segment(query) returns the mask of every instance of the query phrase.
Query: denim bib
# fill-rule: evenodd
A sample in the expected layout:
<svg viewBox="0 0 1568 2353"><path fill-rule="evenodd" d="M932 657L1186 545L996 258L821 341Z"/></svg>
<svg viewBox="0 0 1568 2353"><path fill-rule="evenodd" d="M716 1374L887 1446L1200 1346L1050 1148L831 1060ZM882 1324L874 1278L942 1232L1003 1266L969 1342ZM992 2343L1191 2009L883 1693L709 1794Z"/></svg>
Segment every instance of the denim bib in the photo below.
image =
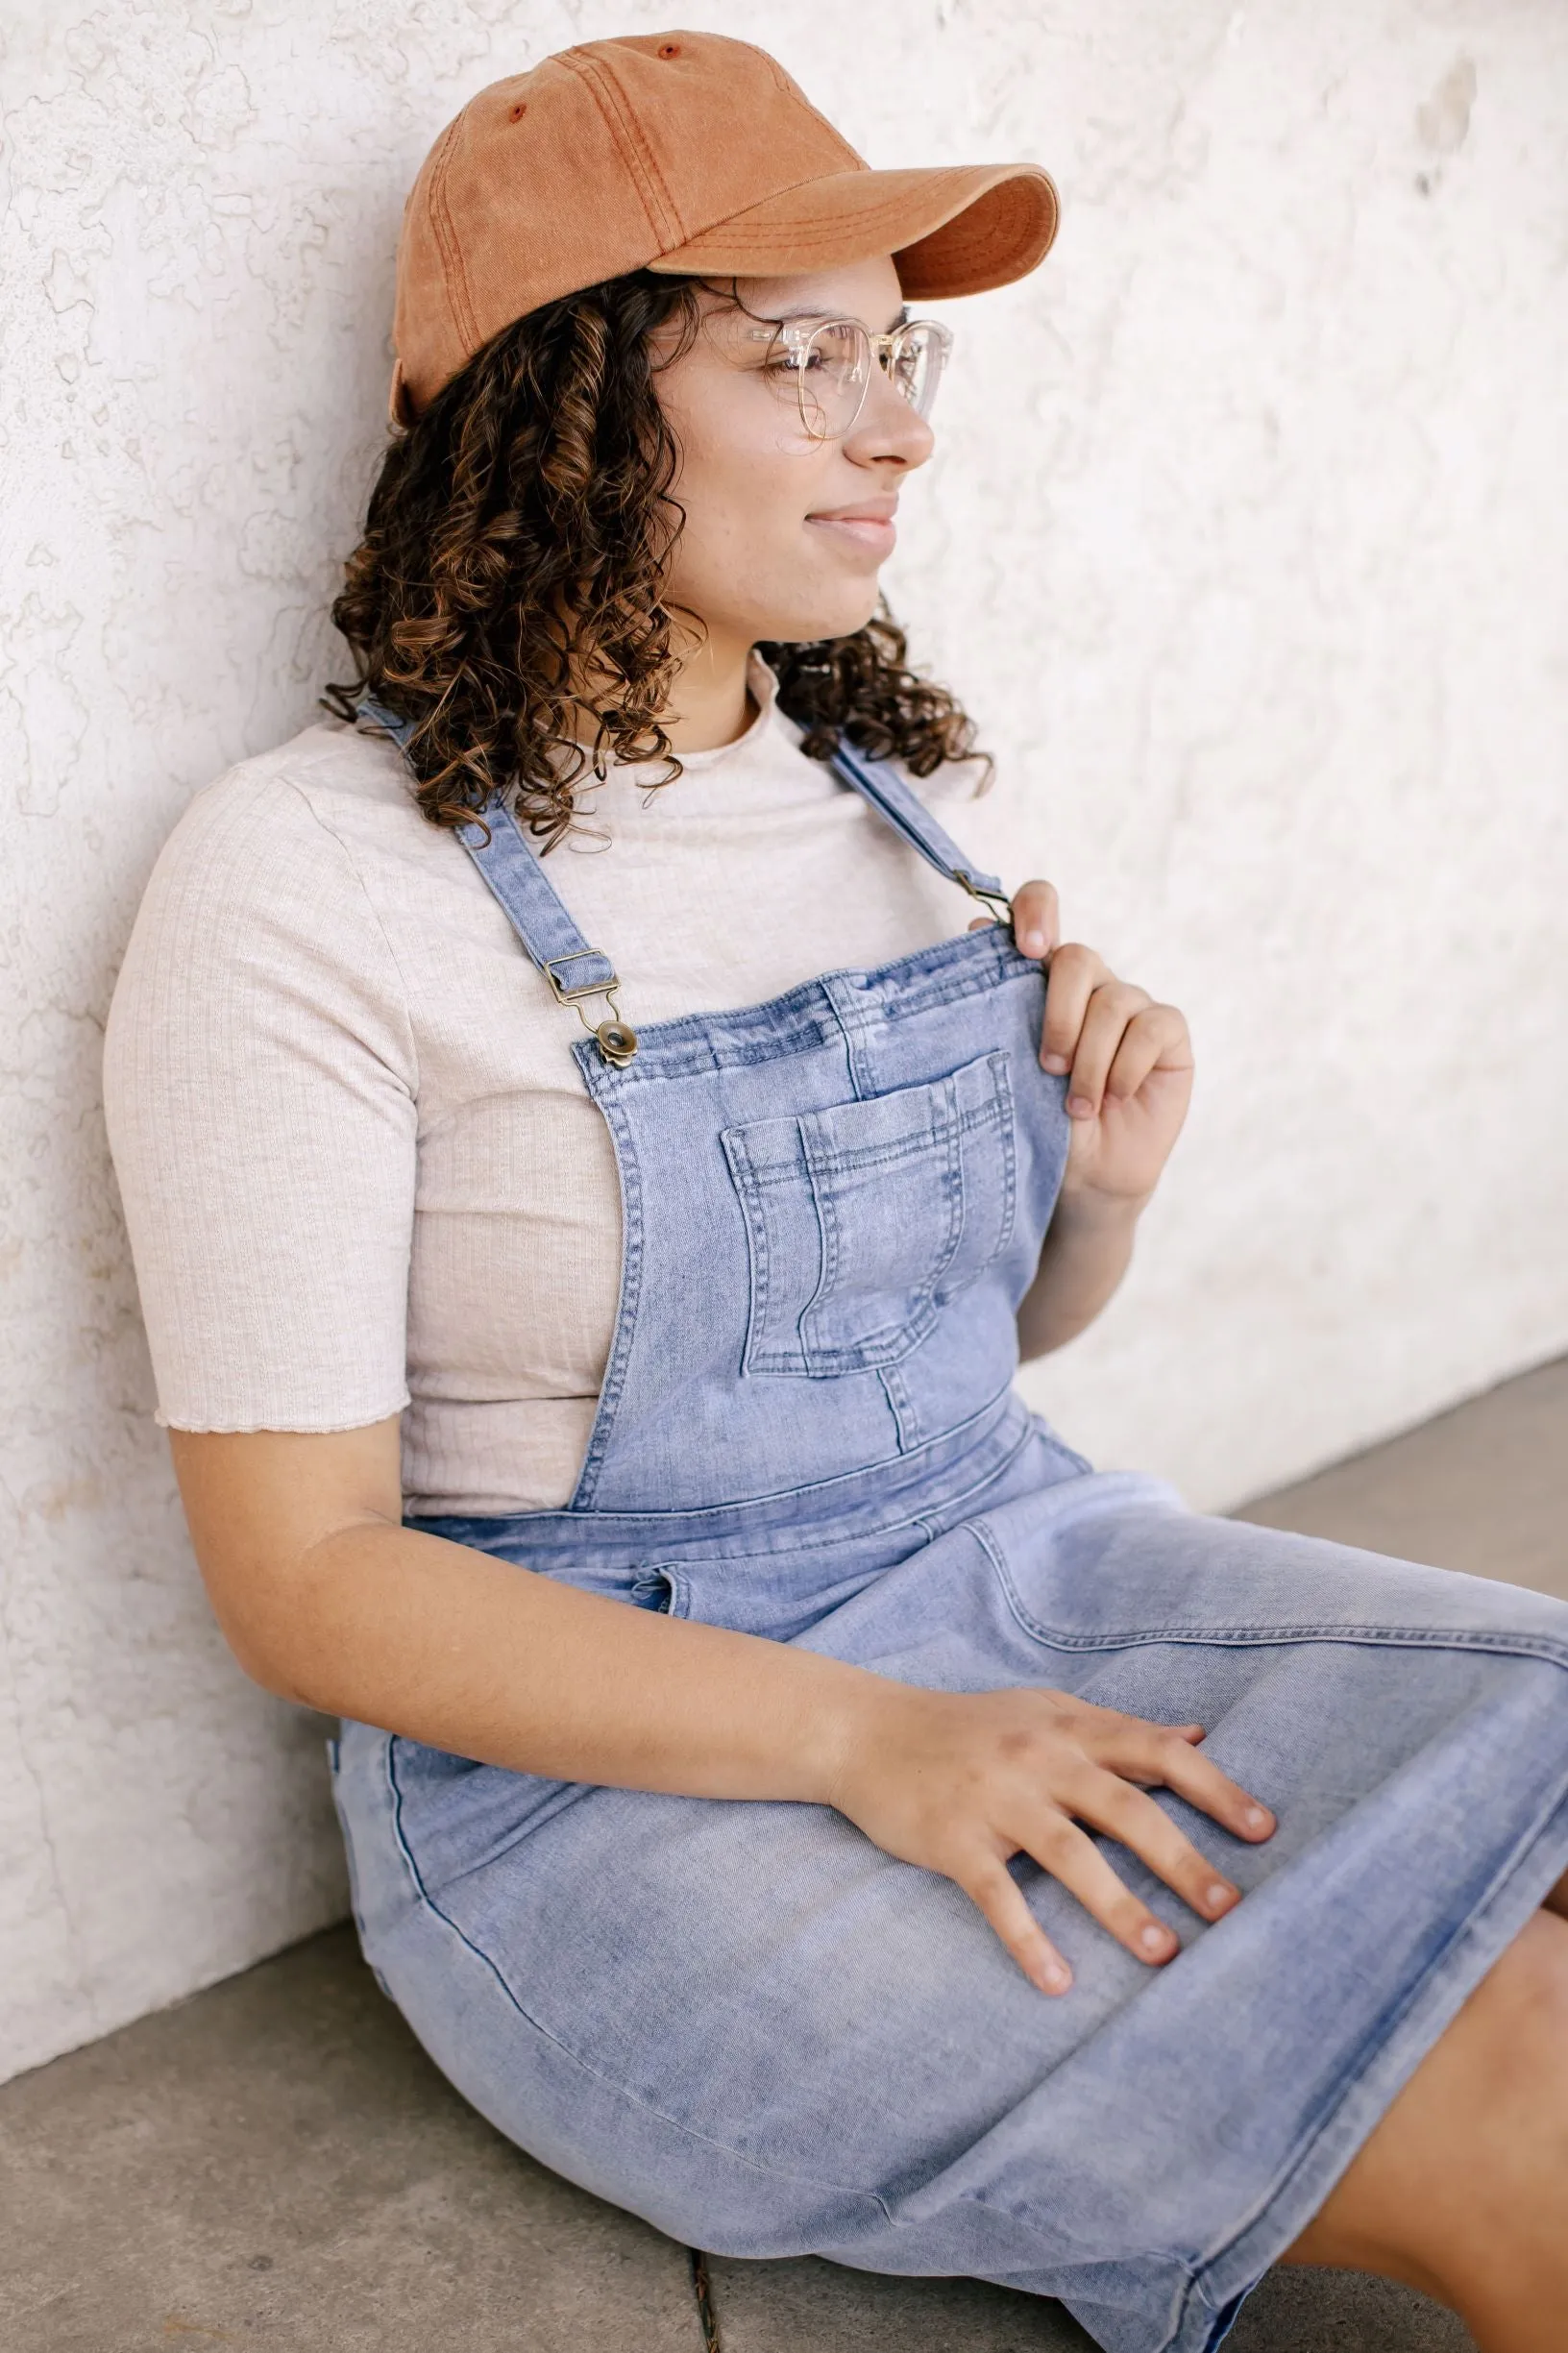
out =
<svg viewBox="0 0 1568 2353"><path fill-rule="evenodd" d="M699 1509L819 1484L915 1453L1004 1409L1017 1360L1016 1311L1033 1278L1066 1159L1066 1080L1040 1069L1043 968L1018 952L1003 920L873 969L829 972L763 1004L633 1028L634 984L581 935L514 816L500 800L456 833L561 1005L577 1009L585 1034L566 1038L614 1141L624 1208L623 1269L613 1343L571 1512ZM1006 916L1000 881L975 870L894 768L840 745L833 771L942 875ZM370 702L361 716L405 744L410 723ZM596 1027L582 1008L609 1008Z"/></svg>

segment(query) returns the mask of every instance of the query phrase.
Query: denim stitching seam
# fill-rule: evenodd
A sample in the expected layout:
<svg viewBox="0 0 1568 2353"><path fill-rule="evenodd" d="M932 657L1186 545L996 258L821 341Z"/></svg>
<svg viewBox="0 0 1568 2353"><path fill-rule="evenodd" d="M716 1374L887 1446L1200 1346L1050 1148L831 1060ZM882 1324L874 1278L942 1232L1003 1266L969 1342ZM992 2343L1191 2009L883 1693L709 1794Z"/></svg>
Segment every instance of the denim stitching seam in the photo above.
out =
<svg viewBox="0 0 1568 2353"><path fill-rule="evenodd" d="M613 1342L581 1470L569 1507L576 1510L590 1506L597 1491L621 1397L628 1375L643 1272L644 1239L640 1177L634 1140L621 1106L607 1098L599 1106L609 1129L621 1189L623 1212L623 1266ZM586 1044L575 1047L586 1069Z"/></svg>
<svg viewBox="0 0 1568 2353"><path fill-rule="evenodd" d="M734 1017L728 1038L716 1039L712 1032L724 1016L682 1016L640 1028L638 1057L619 1071L602 1065L590 1075L593 1092L606 1095L669 1076L698 1075L772 1061L844 1041L844 1028L830 1001L821 1003L822 983L841 975L829 974ZM877 1017L890 1024L1021 981L1042 990L1040 967L994 944L987 931L976 931L941 944L945 950L967 950L965 961L941 972L908 974L934 952L928 949L854 977L875 985Z"/></svg>
<svg viewBox="0 0 1568 2353"><path fill-rule="evenodd" d="M802 1369L796 1359L769 1345L772 1300L772 1257L761 1179L742 1128L722 1130L721 1140L740 1201L747 1234L749 1287L747 1330L742 1358L742 1372L747 1374L793 1373Z"/></svg>
<svg viewBox="0 0 1568 2353"><path fill-rule="evenodd" d="M1029 1612L1017 1591L1001 1547L984 1518L968 1522L971 1533L992 1563L1011 1613L1027 1635L1048 1647L1071 1653L1127 1649L1159 1643L1188 1646L1213 1644L1243 1648L1312 1642L1373 1646L1467 1650L1538 1658L1568 1671L1568 1643L1557 1637L1513 1630L1309 1622L1261 1626L1252 1623L1156 1626L1083 1634L1047 1627Z"/></svg>

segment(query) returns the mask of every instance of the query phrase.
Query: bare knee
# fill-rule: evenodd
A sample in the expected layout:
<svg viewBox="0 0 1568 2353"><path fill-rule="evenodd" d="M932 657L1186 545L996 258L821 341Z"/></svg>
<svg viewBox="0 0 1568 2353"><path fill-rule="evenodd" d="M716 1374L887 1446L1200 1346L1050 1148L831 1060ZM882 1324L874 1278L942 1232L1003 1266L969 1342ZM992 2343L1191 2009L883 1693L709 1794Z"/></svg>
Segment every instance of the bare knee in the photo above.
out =
<svg viewBox="0 0 1568 2353"><path fill-rule="evenodd" d="M1341 2266L1384 2273L1435 2295L1464 2313L1484 2345L1531 2341L1512 2335L1507 2311L1531 2296L1568 2293L1568 2245L1559 2246L1564 2194L1568 2192L1568 1922L1540 1913L1508 1948L1405 2087L1286 2261Z"/></svg>

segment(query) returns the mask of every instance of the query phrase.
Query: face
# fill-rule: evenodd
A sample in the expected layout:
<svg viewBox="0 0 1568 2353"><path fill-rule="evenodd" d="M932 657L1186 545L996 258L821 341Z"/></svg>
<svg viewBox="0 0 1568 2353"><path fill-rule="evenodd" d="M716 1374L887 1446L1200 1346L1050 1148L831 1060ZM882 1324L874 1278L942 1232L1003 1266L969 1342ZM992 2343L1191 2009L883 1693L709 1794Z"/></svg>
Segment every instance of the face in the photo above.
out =
<svg viewBox="0 0 1568 2353"><path fill-rule="evenodd" d="M757 323L796 317L858 319L875 334L890 331L906 314L893 260L881 257L820 275L741 281L742 311L715 297L693 346L657 375L658 396L682 453L675 491L686 519L667 575L666 601L700 618L710 652L722 656L763 640L799 642L849 634L863 626L876 607L879 571L895 544L894 516L904 480L933 451L933 431L874 364L858 419L841 440L814 441L803 426L793 375Z"/></svg>

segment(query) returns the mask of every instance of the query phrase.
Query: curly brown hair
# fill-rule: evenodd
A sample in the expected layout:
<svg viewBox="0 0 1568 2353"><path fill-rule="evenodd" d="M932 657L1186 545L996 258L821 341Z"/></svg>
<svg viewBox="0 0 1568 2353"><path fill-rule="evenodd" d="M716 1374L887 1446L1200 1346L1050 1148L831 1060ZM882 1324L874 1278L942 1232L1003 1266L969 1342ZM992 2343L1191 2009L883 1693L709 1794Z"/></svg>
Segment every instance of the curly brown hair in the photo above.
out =
<svg viewBox="0 0 1568 2353"><path fill-rule="evenodd" d="M655 393L656 372L692 344L711 285L641 270L557 300L523 317L494 336L387 449L331 619L354 651L355 678L330 684L324 702L349 720L366 693L414 724L407 747L425 817L449 828L468 821L495 794L505 794L546 850L573 826L576 785L611 761L664 762L663 785L681 772L661 722L680 661L662 590L665 564L684 518L674 491L680 453ZM779 707L804 729L802 750L827 760L841 734L872 756L899 756L919 777L973 753L973 726L951 695L908 669L904 634L885 610L848 637L758 647L777 676ZM599 723L592 745L578 741L586 696Z"/></svg>

